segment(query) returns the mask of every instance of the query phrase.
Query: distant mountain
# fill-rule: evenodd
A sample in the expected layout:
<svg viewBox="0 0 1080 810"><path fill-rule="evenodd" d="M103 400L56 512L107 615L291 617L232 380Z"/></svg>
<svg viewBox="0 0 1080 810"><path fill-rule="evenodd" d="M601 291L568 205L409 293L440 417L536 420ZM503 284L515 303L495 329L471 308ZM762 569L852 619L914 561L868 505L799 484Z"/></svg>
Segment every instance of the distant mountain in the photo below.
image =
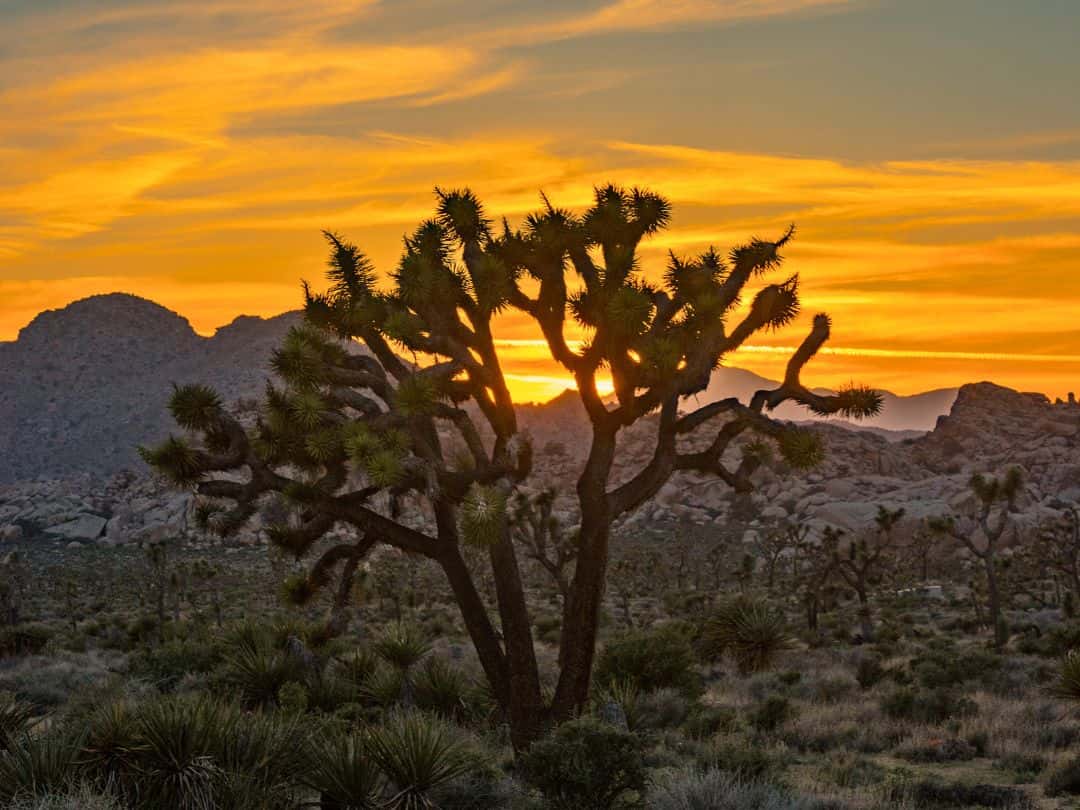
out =
<svg viewBox="0 0 1080 810"><path fill-rule="evenodd" d="M948 413L957 397L958 388L944 388L907 396L883 391L884 402L882 412L874 418L857 422L848 422L835 418L828 419L831 423L860 428L893 431L916 431L925 432L933 429L939 416ZM746 370L728 367L722 367L713 372L708 388L696 398L703 403L734 396L744 401L748 400L757 390L764 388L775 388L778 383ZM787 402L773 413L779 418L798 421L814 418L804 408ZM827 389L815 389L819 393L833 393Z"/></svg>
<svg viewBox="0 0 1080 810"><path fill-rule="evenodd" d="M172 384L198 381L213 385L227 401L260 395L270 374L268 363L271 352L301 315L293 311L270 319L241 316L208 338L198 335L185 318L155 303L131 295L117 293L84 299L61 309L43 312L21 331L15 342L0 343L0 483L81 473L107 475L140 464L135 446L156 440L175 427L166 408ZM928 431L940 415L947 413L957 395L953 388L907 397L888 394L882 415L859 426L888 431ZM583 416L577 396L561 395L547 404L523 406L523 422L537 435L560 436ZM776 383L739 368L720 368L698 402L733 396L745 399L761 387L774 387ZM802 409L786 405L777 412L781 418L803 420L810 416Z"/></svg>
<svg viewBox="0 0 1080 810"><path fill-rule="evenodd" d="M173 384L200 381L213 385L227 400L259 395L270 375L267 365L270 353L300 315L291 312L268 320L241 316L209 338L199 337L186 319L155 303L128 294L108 294L85 299L58 310L42 312L20 332L15 342L0 343L0 483L84 472L107 474L140 464L135 445L156 439L175 427L165 407Z"/></svg>

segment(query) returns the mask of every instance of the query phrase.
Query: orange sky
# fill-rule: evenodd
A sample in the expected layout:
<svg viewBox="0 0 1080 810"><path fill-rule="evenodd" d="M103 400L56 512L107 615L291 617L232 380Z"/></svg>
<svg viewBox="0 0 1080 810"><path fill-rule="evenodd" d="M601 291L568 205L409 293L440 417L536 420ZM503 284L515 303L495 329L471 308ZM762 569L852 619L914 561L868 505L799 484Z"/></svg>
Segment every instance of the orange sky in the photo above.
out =
<svg viewBox="0 0 1080 810"><path fill-rule="evenodd" d="M1080 386L1080 121L1068 79L1080 63L1053 44L1080 16L1068 8L1030 12L1014 36L1018 3L956 0L947 9L921 0L707 0L457 4L342 0L218 0L73 2L14 0L0 11L0 340L11 339L38 312L90 294L121 290L152 298L184 315L204 334L242 314L270 315L298 305L300 279L321 280L324 247L318 231L330 227L362 245L384 270L394 266L402 234L431 211L431 187L472 186L495 214L518 220L537 205L541 188L560 206L587 205L593 184L610 180L653 187L674 201L674 226L645 245L644 272L659 274L667 251L690 253L799 225L787 267L802 274L805 316L795 330L764 337L729 363L776 375L786 356L766 349L794 344L814 311L834 315L833 352L816 359L810 382L832 386L855 379L904 393L983 379L1059 396ZM546 398L566 384L520 317L505 320L507 365L521 398Z"/></svg>

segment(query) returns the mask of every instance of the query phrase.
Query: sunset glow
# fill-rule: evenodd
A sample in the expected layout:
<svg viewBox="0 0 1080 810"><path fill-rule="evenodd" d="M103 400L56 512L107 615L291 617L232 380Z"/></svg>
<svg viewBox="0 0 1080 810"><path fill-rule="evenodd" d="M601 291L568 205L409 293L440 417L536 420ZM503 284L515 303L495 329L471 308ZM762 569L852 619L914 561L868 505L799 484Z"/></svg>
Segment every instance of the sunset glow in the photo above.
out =
<svg viewBox="0 0 1080 810"><path fill-rule="evenodd" d="M207 0L77 3L16 0L0 9L0 338L11 341L36 313L97 293L126 290L180 311L204 335L241 314L271 315L299 306L301 279L322 283L325 227L360 243L384 273L395 267L402 235L432 211L432 187L471 186L493 214L517 222L538 206L541 189L557 205L580 209L602 181L648 186L672 198L673 226L644 245L645 276L659 278L668 252L689 254L799 227L784 269L801 274L804 312L797 324L727 358L727 363L775 377L815 311L833 315L833 340L807 373L815 386L860 381L907 393L983 379L1058 396L1080 387L1080 109L1073 101L1080 57L1067 41L1080 25L1080 11L1067 3L1027 10L1005 0L938 3L891 0L608 0L583 3L481 3L451 11L445 4L367 0ZM519 399L545 399L570 385L526 319L504 315L506 369Z"/></svg>

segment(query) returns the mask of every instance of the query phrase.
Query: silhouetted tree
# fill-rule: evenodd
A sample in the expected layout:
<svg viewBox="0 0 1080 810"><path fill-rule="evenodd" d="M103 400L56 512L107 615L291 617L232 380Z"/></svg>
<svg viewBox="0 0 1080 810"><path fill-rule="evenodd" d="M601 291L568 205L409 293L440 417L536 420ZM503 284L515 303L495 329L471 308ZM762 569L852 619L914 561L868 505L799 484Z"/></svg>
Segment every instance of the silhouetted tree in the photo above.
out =
<svg viewBox="0 0 1080 810"><path fill-rule="evenodd" d="M809 334L793 353L779 388L759 391L747 403L731 398L680 411L680 402L706 388L715 365L755 334L790 324L799 313L798 276L766 284L740 309L748 284L777 269L792 229L774 241L755 239L724 257L712 249L693 259L672 258L660 284L643 279L637 252L641 241L668 225L669 202L654 192L598 187L593 205L580 216L547 203L519 229L495 228L471 191L438 192L437 214L408 236L389 291L377 290L374 267L358 248L329 233L331 290L320 295L305 287L307 322L291 331L273 361L285 387L269 387L257 426L246 431L211 389L197 385L177 389L170 407L180 425L202 436L199 443L174 436L144 456L173 480L223 504L207 521L224 534L243 526L267 493L283 493L295 508L292 520L271 530L272 541L302 559L337 522L354 527L359 538L321 551L297 597L310 596L337 577L355 576L355 565L379 542L431 559L443 569L494 695L506 713L516 747L527 745L547 723L573 717L587 705L613 521L647 501L680 469L717 475L738 491L748 491L760 458L749 453L732 469L722 459L732 440L749 431L770 439L790 465L803 468L819 462L824 451L818 434L769 418L769 411L790 400L821 414L868 415L878 412L882 398L870 389L853 386L826 397L803 385L800 372L830 336L830 318L817 314ZM508 498L531 473L532 449L521 431L495 339L493 318L510 307L533 318L554 359L573 377L591 427L588 454L575 484L580 522L573 578L563 607L557 684L550 702L543 697L521 571L507 516ZM611 481L621 431L654 414L655 448L650 461L615 487ZM467 543L483 550L493 577L500 634L462 555ZM679 440L720 423L706 446L690 451ZM404 519L399 507L409 498L430 517L426 525ZM588 335L581 349L573 348L565 331L572 318ZM605 401L597 387L600 374L610 374L615 398ZM367 349L359 353L342 342L355 340Z"/></svg>
<svg viewBox="0 0 1080 810"><path fill-rule="evenodd" d="M1002 591L1000 585L1000 565L997 557L1000 542L1011 522L1011 515L1023 483L1022 471L1014 466L1001 478L988 478L976 473L971 477L970 486L976 500L976 509L972 517L974 528L965 528L955 516L944 516L933 519L930 523L932 530L958 540L982 565L985 584L989 623L993 629L995 649L1003 649L1008 639L1008 630L1002 612ZM981 546L977 541L980 534L983 541Z"/></svg>
<svg viewBox="0 0 1080 810"><path fill-rule="evenodd" d="M531 496L521 491L515 492L510 502L509 519L514 542L523 549L526 556L538 564L555 585L561 598L565 601L570 591L570 572L576 553L578 543L575 531L568 531L553 513L555 494L554 490L548 489Z"/></svg>
<svg viewBox="0 0 1080 810"><path fill-rule="evenodd" d="M869 599L869 590L881 577L894 541L894 529L904 514L904 509L891 510L879 505L873 532L863 533L849 544L846 554L840 554L837 560L836 570L844 581L855 593L859 603L859 614L861 633L864 641L874 641L873 615Z"/></svg>

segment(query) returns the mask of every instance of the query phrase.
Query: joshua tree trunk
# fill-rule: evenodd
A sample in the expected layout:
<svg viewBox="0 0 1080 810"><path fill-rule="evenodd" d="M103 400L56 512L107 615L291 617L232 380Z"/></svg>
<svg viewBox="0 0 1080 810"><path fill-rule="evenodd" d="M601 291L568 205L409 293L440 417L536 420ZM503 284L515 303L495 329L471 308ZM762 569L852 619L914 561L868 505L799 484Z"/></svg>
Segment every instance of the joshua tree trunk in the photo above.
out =
<svg viewBox="0 0 1080 810"><path fill-rule="evenodd" d="M864 642L873 642L875 634L871 608L865 587L857 590L857 594L859 602L859 615L861 632Z"/></svg>
<svg viewBox="0 0 1080 810"><path fill-rule="evenodd" d="M993 556L988 554L983 559L987 582L987 595L989 620L994 636L994 646L997 651L1001 651L1005 646L1008 640L1008 631L1002 613L998 574Z"/></svg>

